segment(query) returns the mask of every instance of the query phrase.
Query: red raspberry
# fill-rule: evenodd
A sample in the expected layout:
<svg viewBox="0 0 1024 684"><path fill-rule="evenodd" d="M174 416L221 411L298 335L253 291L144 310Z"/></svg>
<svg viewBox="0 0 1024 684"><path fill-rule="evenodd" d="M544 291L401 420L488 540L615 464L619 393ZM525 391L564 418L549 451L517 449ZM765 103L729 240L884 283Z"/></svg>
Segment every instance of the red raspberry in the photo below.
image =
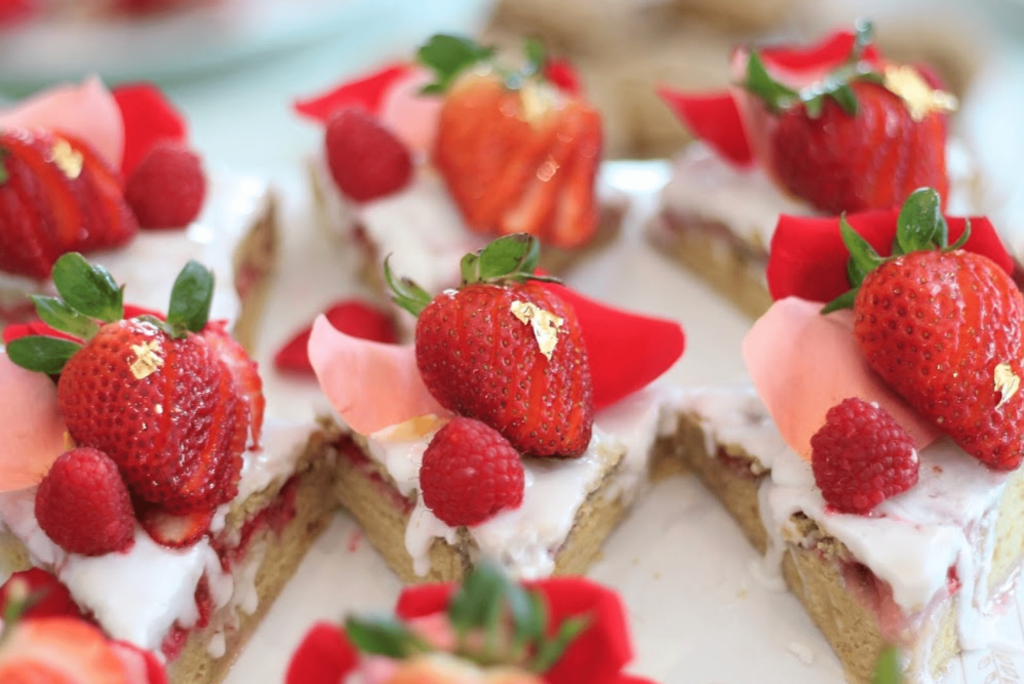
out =
<svg viewBox="0 0 1024 684"><path fill-rule="evenodd" d="M83 617L76 603L72 600L70 592L56 577L42 569L33 567L27 570L13 573L0 588L0 615L7 615L13 584L20 581L27 594L35 596L39 599L32 603L24 613L25 617Z"/></svg>
<svg viewBox="0 0 1024 684"><path fill-rule="evenodd" d="M125 198L135 215L140 227L153 229L186 227L199 216L206 195L206 180L199 157L184 143L171 140L161 140L154 145L130 175L126 183Z"/></svg>
<svg viewBox="0 0 1024 684"><path fill-rule="evenodd" d="M919 462L913 440L901 425L884 409L857 398L849 398L828 410L825 425L811 437L812 464L815 480L827 502L841 512L865 514L886 499L909 489L918 482Z"/></svg>
<svg viewBox="0 0 1024 684"><path fill-rule="evenodd" d="M341 192L355 201L364 202L395 192L405 186L411 178L412 164L408 149L373 116L360 108L346 108L335 114L327 124L325 145L328 165L334 180Z"/></svg>
<svg viewBox="0 0 1024 684"><path fill-rule="evenodd" d="M93 448L79 447L63 454L55 462L38 487L35 500L35 512L40 528L58 545L67 551L84 555L100 555L129 548L133 543L135 520L129 493L114 461L104 453Z"/></svg>
<svg viewBox="0 0 1024 684"><path fill-rule="evenodd" d="M520 455L499 432L479 421L463 417L456 417L437 432L424 453L420 473L420 486L425 505L441 520L452 527L478 525L493 516L502 509L515 509L521 505L524 492L524 471Z"/></svg>

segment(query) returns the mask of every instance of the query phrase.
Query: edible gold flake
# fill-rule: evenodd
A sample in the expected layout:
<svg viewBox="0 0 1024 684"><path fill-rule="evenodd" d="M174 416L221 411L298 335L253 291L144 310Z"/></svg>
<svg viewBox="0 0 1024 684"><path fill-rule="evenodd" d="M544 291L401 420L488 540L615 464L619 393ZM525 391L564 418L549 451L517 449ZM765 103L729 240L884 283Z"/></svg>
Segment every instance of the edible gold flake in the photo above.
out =
<svg viewBox="0 0 1024 684"><path fill-rule="evenodd" d="M130 370L136 379L141 380L147 377L161 368L165 360L156 352L162 351L159 341L151 340L140 345L131 345L132 350L136 355L136 359L130 364Z"/></svg>
<svg viewBox="0 0 1024 684"><path fill-rule="evenodd" d="M513 315L525 324L530 324L541 353L550 361L558 340L558 333L564 322L562 318L531 303L517 300L512 302L510 310Z"/></svg>
<svg viewBox="0 0 1024 684"><path fill-rule="evenodd" d="M958 100L953 94L932 88L914 67L907 65L887 65L884 71L883 84L886 89L900 97L907 106L913 120L917 122L921 121L929 114L933 112L954 112L959 106Z"/></svg>
<svg viewBox="0 0 1024 684"><path fill-rule="evenodd" d="M554 106L554 90L548 86L530 81L526 81L519 90L523 118L532 125L537 125Z"/></svg>
<svg viewBox="0 0 1024 684"><path fill-rule="evenodd" d="M83 155L72 148L69 142L63 139L58 139L53 146L50 159L64 174L67 178L73 180L78 178L82 172L83 164Z"/></svg>
<svg viewBox="0 0 1024 684"><path fill-rule="evenodd" d="M1000 408L1011 398L1016 394L1020 387L1021 382L1021 378L1013 373L1010 365L1006 363L1000 363L995 367L994 374L994 389L1002 394L996 408Z"/></svg>
<svg viewBox="0 0 1024 684"><path fill-rule="evenodd" d="M63 436L64 450L69 451L74 450L77 446L76 442L71 436L69 431L65 430Z"/></svg>

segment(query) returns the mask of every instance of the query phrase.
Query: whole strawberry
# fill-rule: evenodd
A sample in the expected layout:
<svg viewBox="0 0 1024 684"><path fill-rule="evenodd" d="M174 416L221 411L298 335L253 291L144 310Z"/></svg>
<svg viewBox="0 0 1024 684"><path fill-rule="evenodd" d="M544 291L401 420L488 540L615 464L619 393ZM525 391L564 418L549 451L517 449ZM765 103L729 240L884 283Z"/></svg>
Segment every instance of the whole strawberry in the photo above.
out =
<svg viewBox="0 0 1024 684"><path fill-rule="evenodd" d="M502 510L518 508L522 502L524 491L524 468L518 453L507 440L491 427L470 418L456 417L437 432L424 452L420 473L420 487L425 505L441 520L450 526L472 526L482 523Z"/></svg>
<svg viewBox="0 0 1024 684"><path fill-rule="evenodd" d="M945 113L956 107L956 98L933 87L915 68L866 58L865 53L873 40L870 24L861 24L847 62L812 83L792 87L770 75L756 50L749 53L744 86L768 112L748 115L748 124L767 164L767 170L786 191L805 200L819 211L832 214L898 206L917 188L931 186L945 198L948 186L945 157L947 130Z"/></svg>
<svg viewBox="0 0 1024 684"><path fill-rule="evenodd" d="M13 340L6 349L12 361L31 370L59 374L58 401L69 432L78 444L102 450L116 463L134 497L175 514L211 510L235 496L250 423L258 423L263 404L247 393L234 351L217 342L220 332L212 332L213 346L204 334L213 288L211 272L191 261L176 280L166 321L150 316L123 320L122 292L107 272L74 253L63 256L54 266L53 279L61 297L34 297L40 317L51 326L84 340L84 344L63 339L33 336Z"/></svg>
<svg viewBox="0 0 1024 684"><path fill-rule="evenodd" d="M900 215L895 256L883 260L845 224L843 233L853 256L850 271L862 274L854 290L840 298L855 310L854 334L869 365L891 387L968 453L996 470L1016 469L1024 456L1024 398L1020 393L1024 299L1006 272L985 256L945 246L947 230L934 191L922 190L911 196Z"/></svg>
<svg viewBox="0 0 1024 684"><path fill-rule="evenodd" d="M125 550L134 543L135 518L129 493L114 461L101 451L86 447L79 447L64 454L56 460L36 491L35 514L40 527L54 543L69 552L90 556Z"/></svg>
<svg viewBox="0 0 1024 684"><path fill-rule="evenodd" d="M416 361L426 387L445 409L479 420L500 432L519 451L528 455L574 457L582 454L591 440L593 416L592 385L586 351L574 310L564 301L538 284L533 273L540 250L535 239L527 235L515 235L497 240L476 254L467 255L462 262L462 288L441 293L431 301L425 291L407 280L397 281L385 263L385 276L394 291L394 301L419 317L416 329Z"/></svg>
<svg viewBox="0 0 1024 684"><path fill-rule="evenodd" d="M454 36L437 35L419 50L419 60L436 72L437 82L427 87L427 92L444 94L432 159L469 227L476 232L505 235L524 231L558 247L574 247L588 240L596 230L598 214L593 190L602 150L602 125L599 113L577 94L559 89L545 78L545 58L537 44L527 44L527 63L519 70L508 69L493 60L493 50Z"/></svg>
<svg viewBox="0 0 1024 684"><path fill-rule="evenodd" d="M812 463L815 480L827 502L839 511L860 514L867 513L884 500L907 490L918 482L919 460L911 437L888 412L876 405L857 398L849 398L828 410L825 425L811 437Z"/></svg>

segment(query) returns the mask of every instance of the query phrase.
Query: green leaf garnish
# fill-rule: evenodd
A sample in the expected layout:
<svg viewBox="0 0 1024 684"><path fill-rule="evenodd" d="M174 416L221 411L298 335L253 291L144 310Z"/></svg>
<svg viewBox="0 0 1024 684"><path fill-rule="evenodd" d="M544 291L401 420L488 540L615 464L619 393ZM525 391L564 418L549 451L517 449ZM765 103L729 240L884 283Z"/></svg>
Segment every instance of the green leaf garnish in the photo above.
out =
<svg viewBox="0 0 1024 684"><path fill-rule="evenodd" d="M429 646L403 623L391 616L378 616L376 617L349 617L345 623L345 630L349 639L363 652L399 659L430 650Z"/></svg>
<svg viewBox="0 0 1024 684"><path fill-rule="evenodd" d="M61 372L66 362L83 346L79 343L55 337L34 335L20 338L13 340L6 345L6 352L11 361L17 365L31 371L55 375Z"/></svg>
<svg viewBox="0 0 1024 684"><path fill-rule="evenodd" d="M492 565L485 563L476 567L466 577L463 584L453 597L449 605L448 615L452 625L459 634L463 635L476 628L493 628L505 604L505 600L510 590L511 584L500 570Z"/></svg>
<svg viewBox="0 0 1024 684"><path fill-rule="evenodd" d="M542 72L546 63L546 53L542 43L538 40L533 38L528 38L524 43L523 51L527 61L523 71L533 74Z"/></svg>
<svg viewBox="0 0 1024 684"><path fill-rule="evenodd" d="M867 47L874 43L874 27L872 22L864 17L856 21L854 25L854 44L848 62L855 62L860 60Z"/></svg>
<svg viewBox="0 0 1024 684"><path fill-rule="evenodd" d="M51 277L58 292L65 302L72 308L85 316L105 322L113 322L123 318L123 293L107 270L101 266L91 264L78 252L64 254L56 261L52 270Z"/></svg>
<svg viewBox="0 0 1024 684"><path fill-rule="evenodd" d="M800 99L798 92L777 81L770 75L759 54L755 51L751 51L748 58L746 74L746 80L743 85L748 90L762 99L772 113L780 113L789 108Z"/></svg>
<svg viewBox="0 0 1024 684"><path fill-rule="evenodd" d="M858 234L846 220L845 215L841 215L839 221L841 234L845 245L850 253L850 260L848 264L848 276L852 287L859 286L867 274L879 266L883 260L871 245Z"/></svg>
<svg viewBox="0 0 1024 684"><path fill-rule="evenodd" d="M587 629L591 622L587 616L575 616L564 621L560 626L559 630L553 639L546 640L539 645L538 652L532 664L531 668L534 672L541 673L545 672L553 666L561 657L571 642Z"/></svg>
<svg viewBox="0 0 1024 684"><path fill-rule="evenodd" d="M431 301L431 296L421 287L409 278L403 278L397 279L390 267L389 262L391 255L384 260L384 275L385 281L392 293L391 298L394 303L409 312L414 316L418 316Z"/></svg>
<svg viewBox="0 0 1024 684"><path fill-rule="evenodd" d="M89 339L98 331L99 327L95 321L70 307L65 301L57 297L29 295L34 304L37 314L42 321L55 329L63 331L83 339Z"/></svg>
<svg viewBox="0 0 1024 684"><path fill-rule="evenodd" d="M948 242L948 227L941 210L941 200L937 191L931 188L921 188L912 192L905 202L898 217L896 238L894 246L894 253L904 254L914 251L945 247Z"/></svg>
<svg viewBox="0 0 1024 684"><path fill-rule="evenodd" d="M465 255L461 263L461 272L463 285L479 282L495 282L501 280L510 280L521 281L532 278L548 279L544 276L538 277L533 275L539 260L540 242L531 235L520 233L499 238L478 252Z"/></svg>
<svg viewBox="0 0 1024 684"><path fill-rule="evenodd" d="M880 653L872 679L872 684L902 684L903 680L902 669L899 652L895 647L887 647Z"/></svg>
<svg viewBox="0 0 1024 684"><path fill-rule="evenodd" d="M214 275L211 270L191 259L176 278L171 295L167 318L167 323L172 329L196 332L201 331L207 323L214 292Z"/></svg>
<svg viewBox="0 0 1024 684"><path fill-rule="evenodd" d="M459 74L475 64L490 59L494 52L494 48L484 47L467 38L444 34L433 35L419 50L417 56L421 63L434 71L435 81L423 88L422 92L433 94L444 92Z"/></svg>

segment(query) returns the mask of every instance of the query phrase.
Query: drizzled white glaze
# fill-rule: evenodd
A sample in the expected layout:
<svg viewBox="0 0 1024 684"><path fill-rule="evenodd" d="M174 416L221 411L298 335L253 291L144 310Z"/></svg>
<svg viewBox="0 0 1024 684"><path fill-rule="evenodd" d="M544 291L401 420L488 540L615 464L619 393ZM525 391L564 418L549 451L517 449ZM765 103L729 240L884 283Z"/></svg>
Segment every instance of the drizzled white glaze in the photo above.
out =
<svg viewBox="0 0 1024 684"><path fill-rule="evenodd" d="M253 612L255 596L252 580L257 568L243 562L237 578L223 570L218 556L207 538L182 551L157 545L140 527L136 528L135 543L128 552L89 557L68 553L53 543L39 527L34 514L35 488L0 494L0 524L20 540L28 550L32 564L52 572L68 587L76 603L94 615L102 628L113 638L126 640L145 648L158 651L173 625L190 628L198 617L195 593L201 577L207 578L215 611L227 606ZM315 425L268 422L263 440L263 451L247 452L239 486L239 497L246 497L261 490L274 480L290 474L310 435L316 429ZM224 505L218 515L223 523Z"/></svg>
<svg viewBox="0 0 1024 684"><path fill-rule="evenodd" d="M552 573L557 555L570 533L580 507L589 495L611 478L607 496L613 501L618 498L628 501L637 491L644 479L650 448L657 435L663 391L659 388L650 388L596 415L593 438L586 452L577 460L525 459L525 489L523 503L519 509L505 511L468 531L483 555L499 562L515 576L526 578L544 577ZM417 499L404 540L418 574L425 575L430 568L429 549L434 538L442 538L453 544L458 532L435 517L416 494L422 453L442 423L437 423L425 433L413 436L403 433L400 426L385 429L370 436L367 443L369 455L387 470L404 496Z"/></svg>
<svg viewBox="0 0 1024 684"><path fill-rule="evenodd" d="M674 401L678 409L699 414L713 455L715 444L740 446L771 470L759 489L760 512L770 541L765 566L778 574L786 539L798 538L790 518L799 511L816 522L823 531L847 546L854 558L891 587L894 602L900 607L908 624L931 640L937 607L948 598L948 569L954 568L962 588L954 595L957 611L957 631L961 646L966 649L982 648L993 638L987 618L995 598L988 592L998 510L1009 476L986 468L944 437L920 452L921 466L918 485L880 504L870 516L844 514L828 509L814 481L811 465L785 445L752 388L738 387L680 393ZM925 655L931 643L918 644Z"/></svg>

